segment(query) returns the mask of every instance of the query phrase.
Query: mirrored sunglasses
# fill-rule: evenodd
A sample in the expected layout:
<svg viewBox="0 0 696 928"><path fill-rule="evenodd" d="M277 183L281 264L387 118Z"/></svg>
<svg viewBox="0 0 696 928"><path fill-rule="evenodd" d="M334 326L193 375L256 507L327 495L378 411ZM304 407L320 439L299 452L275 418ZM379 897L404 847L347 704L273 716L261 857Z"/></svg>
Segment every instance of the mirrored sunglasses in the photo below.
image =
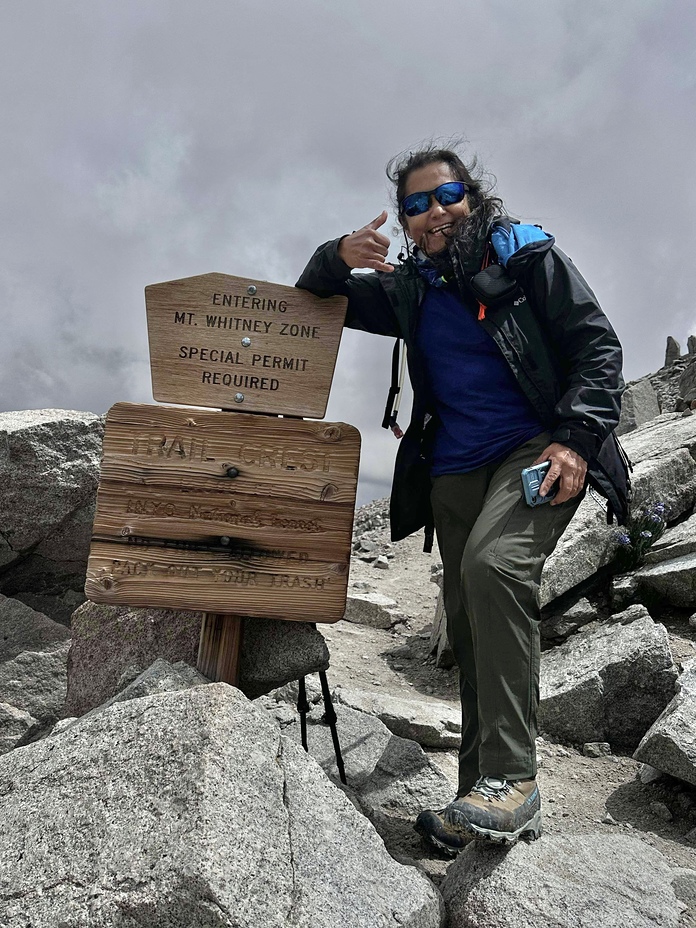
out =
<svg viewBox="0 0 696 928"><path fill-rule="evenodd" d="M455 181L442 184L432 190L412 193L404 198L401 203L401 210L407 216L412 217L426 212L430 206L430 199L433 195L441 206L445 207L462 201L469 190L468 186L462 182Z"/></svg>

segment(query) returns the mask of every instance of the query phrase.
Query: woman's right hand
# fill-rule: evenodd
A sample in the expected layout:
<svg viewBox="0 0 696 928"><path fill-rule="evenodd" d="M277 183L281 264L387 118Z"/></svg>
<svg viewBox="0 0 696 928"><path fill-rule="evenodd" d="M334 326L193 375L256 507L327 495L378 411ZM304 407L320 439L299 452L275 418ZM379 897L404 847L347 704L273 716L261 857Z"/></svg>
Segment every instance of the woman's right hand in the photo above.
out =
<svg viewBox="0 0 696 928"><path fill-rule="evenodd" d="M379 216L365 226L342 239L338 247L338 255L349 268L369 268L385 272L390 272L394 271L394 266L384 262L390 246L390 239L377 231L387 220L388 214L385 209Z"/></svg>

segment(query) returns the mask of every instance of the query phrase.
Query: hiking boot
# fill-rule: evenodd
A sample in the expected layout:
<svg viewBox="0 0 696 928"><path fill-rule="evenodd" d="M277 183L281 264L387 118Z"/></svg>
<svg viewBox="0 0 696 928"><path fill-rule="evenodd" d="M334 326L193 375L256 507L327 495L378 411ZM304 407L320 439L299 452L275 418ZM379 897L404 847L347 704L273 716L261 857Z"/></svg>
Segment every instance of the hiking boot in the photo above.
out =
<svg viewBox="0 0 696 928"><path fill-rule="evenodd" d="M511 781L489 776L480 777L468 795L451 803L444 811L444 819L450 829L466 829L476 837L486 838L496 843L514 844L520 836L527 835L534 841L541 835L541 806L539 790L535 779Z"/></svg>
<svg viewBox="0 0 696 928"><path fill-rule="evenodd" d="M450 823L445 819L448 807L440 810L425 810L418 815L414 827L427 843L450 856L454 856L472 841L472 836L465 827Z"/></svg>

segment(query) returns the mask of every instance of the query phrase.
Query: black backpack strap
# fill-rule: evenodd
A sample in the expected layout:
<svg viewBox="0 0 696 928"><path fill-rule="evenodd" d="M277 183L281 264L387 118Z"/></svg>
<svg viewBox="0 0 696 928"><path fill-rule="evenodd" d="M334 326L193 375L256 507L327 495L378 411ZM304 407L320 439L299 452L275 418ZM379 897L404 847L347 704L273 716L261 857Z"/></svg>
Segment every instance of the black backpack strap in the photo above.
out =
<svg viewBox="0 0 696 928"><path fill-rule="evenodd" d="M385 408L384 416L382 422L382 428L391 429L397 438L400 438L403 434L397 423L398 399L401 389L401 367L400 363L401 353L401 339L397 338L395 342L392 354L391 373L391 382Z"/></svg>

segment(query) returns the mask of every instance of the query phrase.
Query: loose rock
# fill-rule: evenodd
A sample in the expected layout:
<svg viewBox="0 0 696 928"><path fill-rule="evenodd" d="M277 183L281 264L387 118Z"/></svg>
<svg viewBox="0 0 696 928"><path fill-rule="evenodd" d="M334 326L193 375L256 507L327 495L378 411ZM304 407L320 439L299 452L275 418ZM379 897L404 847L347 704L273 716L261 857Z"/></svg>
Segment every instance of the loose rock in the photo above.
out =
<svg viewBox="0 0 696 928"><path fill-rule="evenodd" d="M68 691L65 710L68 715L79 716L105 702L136 678L159 657L172 663L182 661L191 666L196 666L202 614L86 603L74 613L72 625L73 636L68 669ZM265 619L248 619L244 622L240 668L240 687L251 699L299 677L328 667L328 650L322 636L311 624Z"/></svg>
<svg viewBox="0 0 696 928"><path fill-rule="evenodd" d="M646 785L656 781L663 777L663 772L648 764L641 764L638 775L640 782Z"/></svg>
<svg viewBox="0 0 696 928"><path fill-rule="evenodd" d="M666 505L672 519L691 508L696 500L696 465L692 453L696 448L696 421L693 417L683 420L673 414L663 414L627 435L622 440L634 465L632 477L635 507L658 500ZM546 562L542 576L541 603L545 605L591 576L614 557L616 528L607 525L604 511L590 495L581 504L554 552Z"/></svg>
<svg viewBox="0 0 696 928"><path fill-rule="evenodd" d="M374 500L359 508L356 512L356 516L353 531L354 538L358 539L368 531L384 532L389 527L389 498L381 498L383 499Z"/></svg>
<svg viewBox="0 0 696 928"><path fill-rule="evenodd" d="M669 560L673 560L684 555L696 553L696 515L692 515L685 521L666 529L663 535L648 549L645 559L646 566Z"/></svg>
<svg viewBox="0 0 696 928"><path fill-rule="evenodd" d="M70 631L62 625L16 600L0 595L0 662L8 661L26 650L38 651L49 650L70 638Z"/></svg>
<svg viewBox="0 0 696 928"><path fill-rule="evenodd" d="M665 803L657 801L654 802L650 803L650 808L654 815L663 820L669 822L673 820L673 814Z"/></svg>
<svg viewBox="0 0 696 928"><path fill-rule="evenodd" d="M444 571L442 562L438 562L430 566L430 580L434 583L441 589L442 589L444 575Z"/></svg>
<svg viewBox="0 0 696 928"><path fill-rule="evenodd" d="M613 613L610 617L609 621L618 624L627 625L637 620L643 620L647 621L651 619L650 614L644 605L640 604L634 604L617 613Z"/></svg>
<svg viewBox="0 0 696 928"><path fill-rule="evenodd" d="M584 744L582 750L584 756L593 758L597 758L611 755L611 746L605 742L590 742Z"/></svg>
<svg viewBox="0 0 696 928"><path fill-rule="evenodd" d="M577 744L588 742L609 742L614 749L634 750L645 732L672 698L677 675L664 626L654 623L647 614L626 625L612 625L588 632L579 633L560 646L542 654L541 673L541 698L538 717L540 730L556 738Z"/></svg>
<svg viewBox="0 0 696 928"><path fill-rule="evenodd" d="M528 928L532 926L552 926L556 928L656 928L677 928L684 907L672 888L672 871L661 853L635 837L615 834L577 836L549 835L531 845L519 843L509 851L477 842L467 847L450 868L441 887L452 928Z"/></svg>
<svg viewBox="0 0 696 928"><path fill-rule="evenodd" d="M678 898L683 902L688 903L692 903L696 902L696 870L685 868L680 868L674 870L673 883L673 887Z"/></svg>
<svg viewBox="0 0 696 928"><path fill-rule="evenodd" d="M358 792L374 770L393 735L379 719L337 703L335 710L337 717L337 729L347 782L352 791ZM307 739L309 752L334 782L338 784L340 780L330 728L323 720L325 707L318 703L307 716ZM293 712L292 723L283 728L283 732L297 743L302 743L298 712Z"/></svg>
<svg viewBox="0 0 696 928"><path fill-rule="evenodd" d="M42 726L51 725L56 721L64 702L66 690L66 668L70 643L66 641L49 651L25 651L12 660L0 665L0 701L10 704L31 714Z"/></svg>
<svg viewBox="0 0 696 928"><path fill-rule="evenodd" d="M239 688L251 699L301 677L327 670L329 665L329 652L324 638L313 624L272 619L249 618L244 620L240 666Z"/></svg>
<svg viewBox="0 0 696 928"><path fill-rule="evenodd" d="M688 554L678 558L649 566L643 567L634 574L634 582L640 592L662 598L666 602L678 607L696 608L696 554Z"/></svg>
<svg viewBox="0 0 696 928"><path fill-rule="evenodd" d="M191 666L196 666L202 613L178 612L122 606L118 607L87 602L74 613L71 627L73 638L69 656L68 685L65 714L78 717L104 703L136 678L158 658L174 663L181 660Z"/></svg>
<svg viewBox="0 0 696 928"><path fill-rule="evenodd" d="M89 719L81 719L61 734L0 759L0 860L0 922L7 928L54 928L62 924L183 926L197 928L235 923L253 928L285 928L290 924L348 928L380 924L440 928L442 904L434 887L412 868L404 869L389 856L372 826L328 780L322 770L237 691L223 683L120 703Z"/></svg>
<svg viewBox="0 0 696 928"><path fill-rule="evenodd" d="M31 714L14 706L0 702L0 754L6 753L19 744L38 727L38 722Z"/></svg>
<svg viewBox="0 0 696 928"><path fill-rule="evenodd" d="M0 753L5 753L48 730L58 718L65 699L67 654L70 642L70 633L68 629L16 600L0 595Z"/></svg>
<svg viewBox="0 0 696 928"><path fill-rule="evenodd" d="M638 583L633 573L626 573L615 576L611 582L610 593L611 606L614 610L619 611L624 609L636 599L638 591Z"/></svg>
<svg viewBox="0 0 696 928"><path fill-rule="evenodd" d="M452 800L454 794L452 785L437 765L426 755L418 744L411 740L392 735L369 777L363 782L357 794L362 807L368 816L378 828L394 819L406 819L411 826L419 813L426 808L442 808Z"/></svg>
<svg viewBox="0 0 696 928"><path fill-rule="evenodd" d="M378 828L394 818L408 818L411 825L422 808L441 807L452 799L453 789L447 778L416 742L396 736L377 718L339 704L336 708L338 734L348 787L364 812ZM309 714L307 736L309 751L336 784L340 782L330 728L323 720L323 709L320 705ZM299 718L296 714L294 724L283 729L283 733L301 743Z"/></svg>
<svg viewBox="0 0 696 928"><path fill-rule="evenodd" d="M460 714L447 704L423 699L418 701L342 687L337 687L333 695L337 701L354 709L377 717L395 734L415 741L424 747L458 747L460 741L461 723Z"/></svg>
<svg viewBox="0 0 696 928"><path fill-rule="evenodd" d="M658 770L696 786L696 658L685 664L683 672L678 681L678 692L663 712L648 731L636 749L634 757Z"/></svg>
<svg viewBox="0 0 696 928"><path fill-rule="evenodd" d="M269 697L277 702L285 702L296 706L299 696L299 679L284 685L270 692ZM305 682L305 694L309 704L313 705L322 701L323 697L320 681L317 676L311 675L306 677Z"/></svg>
<svg viewBox="0 0 696 928"><path fill-rule="evenodd" d="M582 627L597 619L597 608L586 597L581 597L577 602L562 612L543 615L540 626L541 637L549 640L564 639Z"/></svg>
<svg viewBox="0 0 696 928"><path fill-rule="evenodd" d="M660 411L657 395L648 378L644 378L628 386L622 396L620 420L616 430L616 435L622 435L633 430L658 416Z"/></svg>
<svg viewBox="0 0 696 928"><path fill-rule="evenodd" d="M63 593L68 586L80 591L84 583L97 488L103 429L102 419L92 413L49 409L0 413L0 481L4 489L0 501L0 567L4 568L0 581L0 590L8 596L25 590L36 593Z"/></svg>
<svg viewBox="0 0 696 928"><path fill-rule="evenodd" d="M404 621L406 617L399 609L396 601L379 593L371 592L361 593L352 593L348 596L344 619L355 624L364 625L376 628L389 628L395 624Z"/></svg>
<svg viewBox="0 0 696 928"><path fill-rule="evenodd" d="M196 670L183 662L173 664L158 658L153 664L131 683L105 703L91 710L84 718L100 713L117 703L163 693L179 691L210 683L210 681ZM63 729L55 726L51 734L57 734Z"/></svg>

